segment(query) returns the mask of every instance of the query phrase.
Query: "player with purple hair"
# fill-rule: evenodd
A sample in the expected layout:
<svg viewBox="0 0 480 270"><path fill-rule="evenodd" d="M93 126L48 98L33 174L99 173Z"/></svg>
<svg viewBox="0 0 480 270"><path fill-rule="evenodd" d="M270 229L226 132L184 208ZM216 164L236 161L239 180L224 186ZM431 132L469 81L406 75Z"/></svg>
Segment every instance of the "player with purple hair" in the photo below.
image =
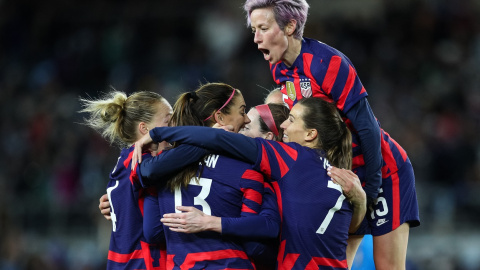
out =
<svg viewBox="0 0 480 270"><path fill-rule="evenodd" d="M265 59L269 62L274 81L281 86L285 103L291 108L303 97L319 97L335 104L352 133L353 139L353 169L363 182L365 191L368 197L369 213L361 228L349 238L348 257L350 266L364 234L372 234L374 241L374 256L377 269L405 269L406 254L408 242L409 228L420 224L415 187L415 179L412 165L404 149L381 128L371 109L367 100L367 93L361 82L351 61L341 52L319 41L302 37L310 5L304 0L247 0L244 5L248 24L254 34L254 40Z"/></svg>

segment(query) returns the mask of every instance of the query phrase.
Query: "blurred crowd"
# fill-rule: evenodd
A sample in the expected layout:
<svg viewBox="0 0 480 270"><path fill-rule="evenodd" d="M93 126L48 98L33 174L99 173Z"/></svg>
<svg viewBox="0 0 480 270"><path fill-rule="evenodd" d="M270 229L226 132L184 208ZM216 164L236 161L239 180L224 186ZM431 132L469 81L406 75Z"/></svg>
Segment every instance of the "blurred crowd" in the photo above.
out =
<svg viewBox="0 0 480 270"><path fill-rule="evenodd" d="M195 89L200 83L222 81L242 90L248 107L261 103L267 92L275 87L267 63L257 49L241 8L243 0L177 1L18 1L0 1L0 142L3 153L0 160L0 269L105 269L111 226L100 214L97 201L104 191L120 150L83 125L78 98L98 96L112 87L129 93L139 90L157 91L173 104L178 94ZM310 0L311 11L306 25L305 36L320 40L340 50L351 59L369 95L369 101L383 128L405 148L414 165L422 226L411 230L408 257L413 269L480 269L480 139L480 18L480 3L476 0L455 1L451 0L365 1L361 6L354 0Z"/></svg>

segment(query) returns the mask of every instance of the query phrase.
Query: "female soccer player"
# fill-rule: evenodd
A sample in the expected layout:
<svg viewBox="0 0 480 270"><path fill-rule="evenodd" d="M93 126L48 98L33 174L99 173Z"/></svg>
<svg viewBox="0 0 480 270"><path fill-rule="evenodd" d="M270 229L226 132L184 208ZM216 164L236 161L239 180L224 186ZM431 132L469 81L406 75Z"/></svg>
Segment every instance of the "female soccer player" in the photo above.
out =
<svg viewBox="0 0 480 270"><path fill-rule="evenodd" d="M119 91L112 91L102 99L93 100L81 99L83 107L81 111L89 114L84 123L97 131L109 142L123 147L116 165L110 175L110 180L107 186L107 192L111 209L110 218L113 225L108 256L107 269L153 269L160 266L160 250L147 244L143 234L143 219L142 215L143 209L144 193L135 171L131 170L130 162L132 157L133 143L155 127L166 126L172 114L172 109L169 103L161 96L155 93L143 91L134 93L129 96ZM158 145L152 145L151 151L158 151ZM152 157L149 153L143 158Z"/></svg>
<svg viewBox="0 0 480 270"><path fill-rule="evenodd" d="M196 233L208 230L216 231L224 235L228 235L246 238L263 242L262 250L252 255L257 269L274 269L278 247L278 231L276 227L279 222L277 198L276 197L278 189L278 184L274 182L265 182L264 196L262 203L262 209L258 216L243 217L241 218L219 217L208 215L194 207L182 206L177 207L177 210L182 211L182 217L173 217L173 223L169 223L169 218L170 214L165 214L161 220L164 225L177 232L190 233ZM251 122L246 125L239 133L253 138L258 137L270 140L281 141L283 137L283 131L279 126L288 118L289 110L286 106L279 104L263 104L255 107L251 108L247 114ZM259 247L254 242L254 247ZM182 224L180 228L178 224Z"/></svg>
<svg viewBox="0 0 480 270"><path fill-rule="evenodd" d="M305 0L247 0L244 5L247 16L247 21L254 34L254 40L265 59L269 62L274 81L281 86L285 103L291 107L304 97L318 97L334 103L352 132L354 147L353 168L362 180L368 198L370 211L365 222L357 233L360 237L352 237L349 241L349 252L353 257L364 234L372 234L374 241L374 256L377 269L404 269L405 265L409 228L420 225L413 169L405 151L385 132L381 129L367 101L367 93L349 59L339 51L319 41L302 37L309 6Z"/></svg>
<svg viewBox="0 0 480 270"><path fill-rule="evenodd" d="M347 186L343 179L353 184L353 188L347 191L346 195L352 204L345 200L341 186L334 183L327 172L331 162L336 167L351 168L351 134L333 105L317 98L309 98L301 101L293 107L289 117L281 126L284 130L283 143L257 138L253 139L241 135L214 129L207 129L199 127L186 127L156 128L136 143L136 151L141 151L142 146L159 139L201 146L213 151L229 154L253 164L254 169L260 171L269 178L278 181L281 200L279 202L282 223L280 248L277 259L277 269L289 268L302 269L326 266L347 269L346 250L348 232L357 229L366 212L366 196L356 175L345 170L335 170L334 178L339 180L343 186ZM134 155L135 158L141 159L141 155ZM202 136L193 136L201 132ZM316 114L320 117L311 117Z"/></svg>
<svg viewBox="0 0 480 270"><path fill-rule="evenodd" d="M209 231L196 234L184 234L176 232L176 229L164 230L160 220L162 213L176 212L175 207L181 205L198 207L207 214L235 218L257 215L262 209L264 186L263 176L259 173L250 169L251 165L225 156L213 155L208 155L200 164L197 162L188 166L165 183L158 186L158 196L146 197L144 209L144 233L148 242L155 242L159 239L166 238L167 256L167 266L183 268L216 269L254 269L248 248L259 249L258 245L253 247L251 243L244 243L242 239ZM245 103L240 91L228 85L219 83L211 83L202 86L198 90L182 94L175 104L171 121L172 125L179 126L188 125L211 126L216 124L233 126L234 132L238 132L246 124L251 123L245 112ZM160 176L154 172L162 167L158 161L147 165L142 164L140 175L144 179ZM274 238L279 232L279 216L275 227L272 231ZM143 173L147 169L154 173ZM210 229L216 231L215 227Z"/></svg>

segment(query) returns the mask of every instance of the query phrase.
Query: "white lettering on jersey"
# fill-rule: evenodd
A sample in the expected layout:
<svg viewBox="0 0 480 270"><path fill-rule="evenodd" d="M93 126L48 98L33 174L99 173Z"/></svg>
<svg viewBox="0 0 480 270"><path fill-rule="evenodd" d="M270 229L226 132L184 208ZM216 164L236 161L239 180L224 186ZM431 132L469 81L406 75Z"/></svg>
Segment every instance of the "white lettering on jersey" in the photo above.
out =
<svg viewBox="0 0 480 270"><path fill-rule="evenodd" d="M209 155L205 160L205 162L206 166L211 168L215 168L217 161L218 161L219 155Z"/></svg>
<svg viewBox="0 0 480 270"><path fill-rule="evenodd" d="M323 168L326 169L331 166L329 162L326 158L322 157L320 157L320 160L323 161Z"/></svg>

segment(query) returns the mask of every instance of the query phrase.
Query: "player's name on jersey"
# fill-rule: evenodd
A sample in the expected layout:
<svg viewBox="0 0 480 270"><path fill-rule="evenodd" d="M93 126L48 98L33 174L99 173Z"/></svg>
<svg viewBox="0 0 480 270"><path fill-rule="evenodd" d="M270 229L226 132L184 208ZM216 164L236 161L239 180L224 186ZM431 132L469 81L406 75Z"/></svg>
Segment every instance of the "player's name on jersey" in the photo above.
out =
<svg viewBox="0 0 480 270"><path fill-rule="evenodd" d="M207 167L214 168L215 168L217 162L219 157L219 155L216 155L212 154L208 156L207 156L204 161L204 163Z"/></svg>

